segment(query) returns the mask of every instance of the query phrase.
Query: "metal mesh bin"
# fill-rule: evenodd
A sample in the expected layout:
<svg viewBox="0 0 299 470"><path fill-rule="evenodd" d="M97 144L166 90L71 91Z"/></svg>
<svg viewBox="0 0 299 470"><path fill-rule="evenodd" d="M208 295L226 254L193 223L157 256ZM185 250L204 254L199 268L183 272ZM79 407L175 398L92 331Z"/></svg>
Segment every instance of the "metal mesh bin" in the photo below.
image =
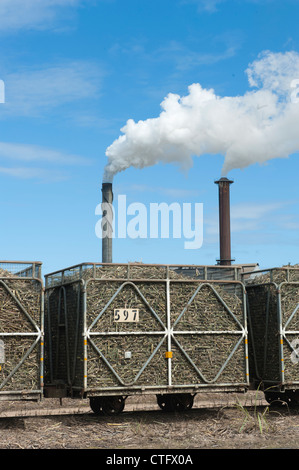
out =
<svg viewBox="0 0 299 470"><path fill-rule="evenodd" d="M130 395L139 393L196 393L201 390L244 391L248 386L247 337L245 294L243 283L235 280L210 280L211 273L215 272L216 267L176 266L133 264L106 265L85 263L46 276L45 309L46 386L59 388L72 396Z"/></svg>
<svg viewBox="0 0 299 470"><path fill-rule="evenodd" d="M0 261L0 400L32 399L37 400L41 399L43 386L43 321L44 289L41 277L41 262L34 262Z"/></svg>
<svg viewBox="0 0 299 470"><path fill-rule="evenodd" d="M254 382L256 387L264 389L266 398L271 402L279 400L291 403L299 403L299 357L297 353L299 342L299 268L283 267L254 272L246 282L248 305L249 351L250 380Z"/></svg>

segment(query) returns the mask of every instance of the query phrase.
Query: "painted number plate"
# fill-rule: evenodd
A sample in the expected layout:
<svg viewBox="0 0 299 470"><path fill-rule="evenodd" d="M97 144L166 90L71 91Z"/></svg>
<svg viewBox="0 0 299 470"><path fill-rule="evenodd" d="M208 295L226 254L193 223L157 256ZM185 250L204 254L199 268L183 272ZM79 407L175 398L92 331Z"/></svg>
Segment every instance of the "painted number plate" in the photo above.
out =
<svg viewBox="0 0 299 470"><path fill-rule="evenodd" d="M127 308L129 309L122 308L118 308L120 309L114 309L114 321L117 322L138 322L139 320L139 309L133 309Z"/></svg>

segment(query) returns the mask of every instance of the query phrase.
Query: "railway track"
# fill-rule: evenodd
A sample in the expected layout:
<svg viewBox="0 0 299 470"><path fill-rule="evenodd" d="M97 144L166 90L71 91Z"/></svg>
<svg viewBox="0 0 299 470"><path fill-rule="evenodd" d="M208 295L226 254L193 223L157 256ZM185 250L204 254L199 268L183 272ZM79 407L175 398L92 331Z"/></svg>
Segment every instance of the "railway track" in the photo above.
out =
<svg viewBox="0 0 299 470"><path fill-rule="evenodd" d="M86 414L94 414L89 405L88 401L85 403L80 402L78 406L64 406L63 400L60 405L58 400L58 403L48 407L46 402L44 406L15 404L10 408L10 402L7 402L7 408L3 403L0 409L0 419L3 418L49 416L71 415ZM223 407L232 407L237 405L237 404L245 407L260 406L268 406L268 403L264 400L263 396L256 397L256 394L251 394L249 393L245 395L238 395L216 398L215 397L203 399L199 397L195 399L192 409L219 409ZM146 398L136 403L134 401L134 396L127 399L124 411L121 413L129 412L156 411L161 412L161 411L154 398L146 400Z"/></svg>

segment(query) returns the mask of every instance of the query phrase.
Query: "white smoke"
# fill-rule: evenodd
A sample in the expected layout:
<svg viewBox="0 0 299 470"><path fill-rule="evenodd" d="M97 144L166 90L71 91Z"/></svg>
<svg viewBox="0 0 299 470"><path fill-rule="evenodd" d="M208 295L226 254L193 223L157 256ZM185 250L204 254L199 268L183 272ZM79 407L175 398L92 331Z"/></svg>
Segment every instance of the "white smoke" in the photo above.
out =
<svg viewBox="0 0 299 470"><path fill-rule="evenodd" d="M242 96L228 97L217 96L213 89L204 89L198 82L188 87L189 93L183 97L170 93L161 104L162 111L159 117L137 122L130 119L121 130L123 134L106 149L108 159L103 180L111 182L115 174L130 167L141 168L154 165L159 162L179 164L183 169L192 168L193 157L205 154L220 154L225 157L221 175L226 175L230 170L244 168L255 163L263 163L270 159L286 157L299 151L299 100L297 96L299 81L299 54L293 51L284 53L274 53L267 51L259 55L258 59L249 65L246 71L251 89Z"/></svg>

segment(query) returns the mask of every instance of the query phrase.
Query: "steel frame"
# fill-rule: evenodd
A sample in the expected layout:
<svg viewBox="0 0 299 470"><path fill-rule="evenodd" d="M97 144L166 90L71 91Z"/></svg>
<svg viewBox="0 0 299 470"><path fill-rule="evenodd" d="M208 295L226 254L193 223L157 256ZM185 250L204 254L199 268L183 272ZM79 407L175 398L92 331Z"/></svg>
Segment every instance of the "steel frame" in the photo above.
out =
<svg viewBox="0 0 299 470"><path fill-rule="evenodd" d="M256 271L254 274L266 272L270 272L270 282L264 283L251 284L245 288L252 288L266 286L270 287L272 285L276 289L277 303L277 315L278 327L277 344L278 348L280 365L279 370L280 381L274 380L264 379L263 374L265 369L267 358L268 329L269 319L270 288L267 293L266 318L266 324L264 350L264 355L263 372L259 371L256 358L256 352L253 339L252 341L253 357L258 380L271 390L278 389L282 391L288 388L299 388L299 372L298 375L298 380L290 382L285 382L285 364L283 348L284 341L290 347L291 351L296 351L288 339L287 335L299 335L299 330L287 330L287 328L299 309L299 302L283 326L282 320L281 289L283 285L295 285L299 286L299 282L295 282L289 281L289 272L297 269L295 268L282 267L284 268L274 268ZM273 272L277 270L286 272L286 278L287 280L280 283L279 284L273 281ZM248 322L251 330L251 314L247 299Z"/></svg>
<svg viewBox="0 0 299 470"><path fill-rule="evenodd" d="M86 326L86 292L89 281L101 281L101 279L87 279L84 291L84 312L85 324L83 336L85 345L84 356L87 359L87 344L89 342L114 375L124 389L132 389L136 384L137 380L165 341L167 341L167 350L172 351L172 342L177 345L203 382L203 384L193 384L173 385L172 380L172 358L168 357L168 382L167 386L159 385L159 389L168 389L171 387L176 389L209 386L216 385L222 387L244 387L249 385L248 350L245 295L245 291L241 282L229 282L242 286L244 313L244 325L241 324L219 295L212 284L218 284L222 281L212 281L208 282L187 280L189 282L200 284L171 328L170 320L170 297L169 295L171 283L182 282L181 280L164 280L166 286L167 298L167 325L166 327L144 297L135 283L142 282L142 280L123 280L122 284L94 320L90 326ZM95 344L92 338L96 336L122 336L136 335L156 335L163 336L161 340L135 377L132 383L126 383L122 380L106 358ZM92 328L98 321L119 293L127 285L131 285L137 292L145 304L150 310L154 317L158 320L162 327L161 331L119 332L91 332ZM185 331L175 330L175 326L184 314L187 308L204 285L208 285L240 328L240 330L210 331ZM216 375L213 380L208 380L181 346L179 342L176 338L177 335L190 335L192 334L204 335L207 334L232 334L239 335L240 338ZM216 384L219 377L243 341L245 341L244 368L244 383L234 383ZM88 377L87 360L84 360L84 388L85 392L94 391L88 387ZM105 282L122 282L122 280L116 279L105 279ZM151 386L136 386L145 389L151 389L156 388ZM96 390L103 392L108 388L106 387L100 387ZM111 390L119 391L119 387L107 387ZM164 282L161 280L149 280L150 282Z"/></svg>
<svg viewBox="0 0 299 470"><path fill-rule="evenodd" d="M0 338L10 337L14 336L19 337L33 337L33 342L22 358L5 379L0 384L0 401L7 400L42 399L44 380L44 290L43 283L41 279L41 262L36 262L0 261L0 266L4 264L11 265L32 265L27 269L32 269L32 276L26 276L13 275L9 277L0 277L0 284L7 292L18 306L20 310L29 321L33 328L33 332L0 332ZM22 366L30 354L39 344L40 360L38 365L40 382L40 389L20 390L3 390L5 386ZM40 293L41 297L40 302L40 326L36 323L12 290L8 286L5 281L6 279L10 281L16 280L25 282L32 281L40 283ZM38 268L38 276L35 276L36 268Z"/></svg>

